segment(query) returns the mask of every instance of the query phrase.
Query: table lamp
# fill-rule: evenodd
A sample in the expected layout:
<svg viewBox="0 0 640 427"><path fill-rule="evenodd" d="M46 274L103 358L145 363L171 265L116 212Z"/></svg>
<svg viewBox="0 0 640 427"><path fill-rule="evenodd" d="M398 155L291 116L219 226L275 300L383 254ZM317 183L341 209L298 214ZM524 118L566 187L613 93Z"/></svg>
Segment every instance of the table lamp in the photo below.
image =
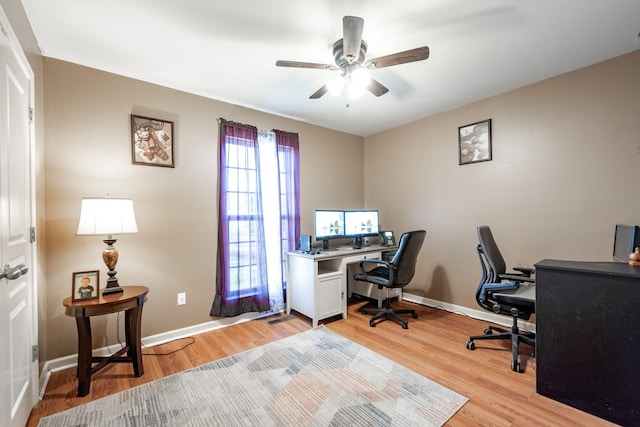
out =
<svg viewBox="0 0 640 427"><path fill-rule="evenodd" d="M118 260L118 252L113 245L116 241L112 236L119 234L130 234L138 232L132 200L128 199L108 198L82 198L81 213L76 235L106 235L104 242L107 246L103 252L102 257L108 269L108 276L107 285L102 294L110 294L124 291L118 284L115 268Z"/></svg>

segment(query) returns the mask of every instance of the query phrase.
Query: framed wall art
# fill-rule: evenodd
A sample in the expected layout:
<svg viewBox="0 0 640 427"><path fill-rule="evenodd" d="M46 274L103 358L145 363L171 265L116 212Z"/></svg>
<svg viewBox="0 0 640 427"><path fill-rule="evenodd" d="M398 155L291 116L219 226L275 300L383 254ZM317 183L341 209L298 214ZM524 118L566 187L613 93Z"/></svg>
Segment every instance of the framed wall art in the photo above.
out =
<svg viewBox="0 0 640 427"><path fill-rule="evenodd" d="M490 119L459 127L458 129L459 143L459 165L488 161L492 159L491 121Z"/></svg>
<svg viewBox="0 0 640 427"><path fill-rule="evenodd" d="M91 270L93 271L74 272L72 275L72 301L90 300L99 298L99 293L100 289L99 282L99 270Z"/></svg>
<svg viewBox="0 0 640 427"><path fill-rule="evenodd" d="M174 168L174 153L173 122L152 118L135 115L131 115L131 130L132 160L133 164L144 165L167 167Z"/></svg>

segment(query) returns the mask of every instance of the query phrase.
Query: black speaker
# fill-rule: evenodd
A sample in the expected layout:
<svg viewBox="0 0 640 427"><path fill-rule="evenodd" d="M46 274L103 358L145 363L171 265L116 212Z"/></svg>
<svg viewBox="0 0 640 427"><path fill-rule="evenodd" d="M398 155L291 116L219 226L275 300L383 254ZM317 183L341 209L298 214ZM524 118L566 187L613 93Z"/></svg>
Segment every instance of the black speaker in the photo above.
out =
<svg viewBox="0 0 640 427"><path fill-rule="evenodd" d="M300 251L301 251L305 253L309 253L311 250L311 236L309 235L304 235L304 234L300 236Z"/></svg>

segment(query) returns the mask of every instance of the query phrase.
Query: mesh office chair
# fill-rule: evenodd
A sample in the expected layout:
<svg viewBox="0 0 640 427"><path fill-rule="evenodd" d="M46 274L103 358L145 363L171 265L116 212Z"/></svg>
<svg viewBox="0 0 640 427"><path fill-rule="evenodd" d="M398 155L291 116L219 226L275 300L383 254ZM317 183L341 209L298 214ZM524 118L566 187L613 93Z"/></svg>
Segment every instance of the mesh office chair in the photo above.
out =
<svg viewBox="0 0 640 427"><path fill-rule="evenodd" d="M479 242L477 249L482 269L482 278L476 290L476 300L481 307L497 314L508 315L512 317L512 325L510 330L494 326L490 326L484 331L484 335L470 337L466 344L468 350L475 350L475 340L510 340L512 344L512 360L511 369L516 372L523 372L523 368L518 360L519 346L521 342L535 348L535 334L521 331L518 326L518 319L528 320L535 311L535 286L521 284L526 283L536 283L532 276L535 271L531 268L513 267L516 272L507 274L505 262L488 226L479 226L477 230Z"/></svg>
<svg viewBox="0 0 640 427"><path fill-rule="evenodd" d="M376 259L365 259L360 261L360 268L361 272L354 275L355 280L363 281L378 285L379 289L386 288L387 292L384 308L363 307L361 313L371 313L375 314L370 320L370 326L375 328L377 319L388 317L401 323L404 329L408 329L408 322L399 314L411 314L413 318L417 318L417 313L413 310L393 310L390 304L389 289L405 287L414 277L416 261L426 235L424 230L405 232L400 238L398 249L391 261ZM366 271L365 265L376 265L372 270Z"/></svg>

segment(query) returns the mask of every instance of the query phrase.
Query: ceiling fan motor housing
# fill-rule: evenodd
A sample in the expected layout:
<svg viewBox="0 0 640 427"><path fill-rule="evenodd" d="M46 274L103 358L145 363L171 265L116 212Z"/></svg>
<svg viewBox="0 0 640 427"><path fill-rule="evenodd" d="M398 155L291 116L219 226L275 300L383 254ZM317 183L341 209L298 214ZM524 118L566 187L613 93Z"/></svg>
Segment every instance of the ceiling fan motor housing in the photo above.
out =
<svg viewBox="0 0 640 427"><path fill-rule="evenodd" d="M360 48L359 56L356 58L349 58L345 57L344 53L343 44L343 38L334 43L333 48L333 53L336 65L341 68L347 65L355 63L359 65L363 64L365 59L368 46L364 40L361 41Z"/></svg>

